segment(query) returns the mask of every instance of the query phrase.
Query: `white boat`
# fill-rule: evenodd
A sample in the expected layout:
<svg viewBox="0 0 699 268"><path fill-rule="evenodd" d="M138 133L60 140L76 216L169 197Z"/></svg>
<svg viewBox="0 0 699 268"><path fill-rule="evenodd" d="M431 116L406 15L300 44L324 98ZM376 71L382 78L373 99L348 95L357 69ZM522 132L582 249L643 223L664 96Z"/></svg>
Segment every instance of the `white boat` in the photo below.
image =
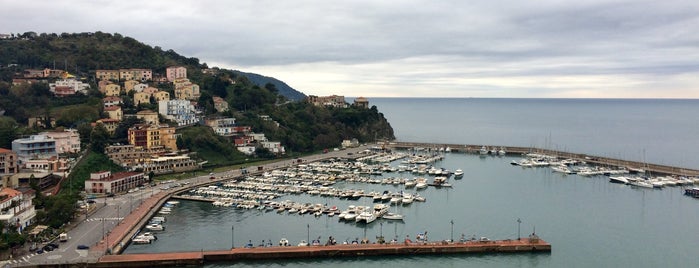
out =
<svg viewBox="0 0 699 268"><path fill-rule="evenodd" d="M280 238L279 245L280 246L289 246L289 242L286 238L282 238L281 240Z"/></svg>
<svg viewBox="0 0 699 268"><path fill-rule="evenodd" d="M404 184L405 188L411 188L416 186L417 182L414 180L406 180Z"/></svg>
<svg viewBox="0 0 699 268"><path fill-rule="evenodd" d="M166 218L161 216L156 216L151 218L155 221L166 222Z"/></svg>
<svg viewBox="0 0 699 268"><path fill-rule="evenodd" d="M305 240L301 240L301 241L297 246L301 247L303 246L307 246L309 245L307 241Z"/></svg>
<svg viewBox="0 0 699 268"><path fill-rule="evenodd" d="M506 155L506 151L505 151L504 147L501 147L499 151L498 149L498 152L497 152L499 156L502 156Z"/></svg>
<svg viewBox="0 0 699 268"><path fill-rule="evenodd" d="M372 211L366 210L364 211L363 211L358 215L356 216L355 221L357 223L359 223L363 222L368 224L376 220L376 216Z"/></svg>
<svg viewBox="0 0 699 268"><path fill-rule="evenodd" d="M132 239L132 243L135 244L149 244L153 241L152 240L145 238L137 236Z"/></svg>
<svg viewBox="0 0 699 268"><path fill-rule="evenodd" d="M464 174L463 170L459 169L456 169L454 173L454 178L456 179L461 178L465 175Z"/></svg>
<svg viewBox="0 0 699 268"><path fill-rule="evenodd" d="M620 176L610 176L610 182L613 183L617 183L628 184L629 182L629 181L626 177Z"/></svg>
<svg viewBox="0 0 699 268"><path fill-rule="evenodd" d="M423 189L427 188L428 184L427 185L427 180L424 178L421 177L416 179L416 189Z"/></svg>
<svg viewBox="0 0 699 268"><path fill-rule="evenodd" d="M161 224L153 223L154 224L149 224L144 228L151 231L163 231L164 229L164 228Z"/></svg>
<svg viewBox="0 0 699 268"><path fill-rule="evenodd" d="M355 219L357 216L357 212L354 210L348 210L343 219L349 221L355 220Z"/></svg>
<svg viewBox="0 0 699 268"><path fill-rule="evenodd" d="M487 150L486 146L482 146L479 151L479 154L482 155L487 155L488 153L488 148Z"/></svg>
<svg viewBox="0 0 699 268"><path fill-rule="evenodd" d="M402 197L401 202L403 205L407 205L411 204L414 200L414 198L412 194L408 193L404 193Z"/></svg>
<svg viewBox="0 0 699 268"><path fill-rule="evenodd" d="M390 220L403 220L403 215L398 214L389 212L382 216L383 219Z"/></svg>
<svg viewBox="0 0 699 268"><path fill-rule="evenodd" d="M172 206L175 206L179 204L181 202L174 200L170 200L172 201L167 201L166 203Z"/></svg>
<svg viewBox="0 0 699 268"><path fill-rule="evenodd" d="M652 184L647 182L643 180L639 180L635 181L629 182L630 185L642 188L653 188L653 186Z"/></svg>

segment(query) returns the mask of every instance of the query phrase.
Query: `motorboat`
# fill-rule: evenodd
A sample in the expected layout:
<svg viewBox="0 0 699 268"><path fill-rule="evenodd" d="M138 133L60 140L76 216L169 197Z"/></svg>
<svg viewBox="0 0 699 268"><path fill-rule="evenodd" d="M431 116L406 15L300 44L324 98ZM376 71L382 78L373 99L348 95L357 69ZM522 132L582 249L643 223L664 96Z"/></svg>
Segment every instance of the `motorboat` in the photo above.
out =
<svg viewBox="0 0 699 268"><path fill-rule="evenodd" d="M309 246L308 242L305 240L301 240L300 244L299 242L297 246L301 247L302 246Z"/></svg>
<svg viewBox="0 0 699 268"><path fill-rule="evenodd" d="M404 193L402 197L401 202L403 205L407 205L411 204L414 200L414 198L412 194L408 193Z"/></svg>
<svg viewBox="0 0 699 268"><path fill-rule="evenodd" d="M368 224L372 222L377 218L372 211L366 210L364 211L363 211L358 215L356 216L355 221L355 222L359 223L363 222Z"/></svg>
<svg viewBox="0 0 699 268"><path fill-rule="evenodd" d="M406 180L404 184L405 188L411 188L416 186L417 182L414 180Z"/></svg>
<svg viewBox="0 0 699 268"><path fill-rule="evenodd" d="M153 223L151 224L149 224L144 228L151 231L163 231L164 229L164 228L161 224Z"/></svg>
<svg viewBox="0 0 699 268"><path fill-rule="evenodd" d="M356 211L357 210L348 210L343 219L349 221L355 220L355 219L358 215Z"/></svg>
<svg viewBox="0 0 699 268"><path fill-rule="evenodd" d="M142 237L138 236L132 239L132 243L135 244L148 244L152 243L152 240Z"/></svg>
<svg viewBox="0 0 699 268"><path fill-rule="evenodd" d="M289 242L286 238L281 238L279 242L279 246L288 246L290 245Z"/></svg>
<svg viewBox="0 0 699 268"><path fill-rule="evenodd" d="M421 177L416 179L416 189L423 189L427 188L428 184L427 185L427 180L424 178Z"/></svg>
<svg viewBox="0 0 699 268"><path fill-rule="evenodd" d="M488 153L488 148L487 150L486 146L482 146L479 151L479 154L482 155L487 155Z"/></svg>
<svg viewBox="0 0 699 268"><path fill-rule="evenodd" d="M464 174L463 170L459 169L456 169L454 173L454 177L455 179L459 179L463 177L464 175Z"/></svg>
<svg viewBox="0 0 699 268"><path fill-rule="evenodd" d="M382 216L383 219L390 220L403 220L403 215L395 213L388 212Z"/></svg>
<svg viewBox="0 0 699 268"><path fill-rule="evenodd" d="M628 184L629 182L629 181L626 177L620 176L610 176L610 181L611 183L615 183Z"/></svg>

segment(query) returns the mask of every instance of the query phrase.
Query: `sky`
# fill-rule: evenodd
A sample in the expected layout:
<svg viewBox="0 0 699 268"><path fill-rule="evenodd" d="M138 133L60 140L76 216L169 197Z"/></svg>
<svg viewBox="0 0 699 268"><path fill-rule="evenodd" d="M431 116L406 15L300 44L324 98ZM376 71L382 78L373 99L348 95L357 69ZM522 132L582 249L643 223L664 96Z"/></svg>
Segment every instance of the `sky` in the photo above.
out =
<svg viewBox="0 0 699 268"><path fill-rule="evenodd" d="M377 97L481 97L504 98L699 98L699 2L695 0L588 0L582 1L562 0L512 1L507 0L433 1L419 0L391 1L346 1L312 0L295 1L259 0L216 1L208 0L182 1L165 0L131 1L28 1L0 0L3 11L0 17L0 33L20 33L31 31L39 33L108 32L129 36L149 45L173 50L184 56L198 58L209 65L272 76L307 94Z"/></svg>

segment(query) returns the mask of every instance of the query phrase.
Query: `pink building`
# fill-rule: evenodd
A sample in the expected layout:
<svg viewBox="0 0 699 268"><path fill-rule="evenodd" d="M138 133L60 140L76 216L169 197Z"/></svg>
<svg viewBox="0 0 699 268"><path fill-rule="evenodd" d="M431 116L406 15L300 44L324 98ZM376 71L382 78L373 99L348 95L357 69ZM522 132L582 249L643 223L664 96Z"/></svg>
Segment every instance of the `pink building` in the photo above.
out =
<svg viewBox="0 0 699 268"><path fill-rule="evenodd" d="M67 153L76 153L80 152L81 148L79 133L74 129L68 129L64 131L48 132L40 133L54 139L55 141L56 151L58 154Z"/></svg>
<svg viewBox="0 0 699 268"><path fill-rule="evenodd" d="M187 70L185 67L181 66L171 66L173 67L168 67L166 70L166 76L168 81L171 82L175 81L176 79L183 78L187 78Z"/></svg>

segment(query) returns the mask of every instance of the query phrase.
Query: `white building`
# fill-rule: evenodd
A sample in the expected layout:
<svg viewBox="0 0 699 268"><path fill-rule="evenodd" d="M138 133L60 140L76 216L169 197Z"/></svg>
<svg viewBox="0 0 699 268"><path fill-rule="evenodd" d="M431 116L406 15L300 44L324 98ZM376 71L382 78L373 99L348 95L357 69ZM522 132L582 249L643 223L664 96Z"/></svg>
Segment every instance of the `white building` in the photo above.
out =
<svg viewBox="0 0 699 268"><path fill-rule="evenodd" d="M210 119L206 120L206 125L212 128L217 135L223 136L227 136L237 134L235 120L235 118L216 118L214 119Z"/></svg>
<svg viewBox="0 0 699 268"><path fill-rule="evenodd" d="M259 143L263 146L262 147L267 149L271 152L277 154L283 154L285 153L285 149L281 144L280 142L276 142L264 141Z"/></svg>
<svg viewBox="0 0 699 268"><path fill-rule="evenodd" d="M144 90L145 89L149 87L147 84L141 83L139 84L135 84L133 88L135 92L143 92Z"/></svg>
<svg viewBox="0 0 699 268"><path fill-rule="evenodd" d="M56 87L68 87L73 88L73 90L77 93L87 94L87 89L91 88L90 87L88 83L84 83L79 81L75 79L65 79L63 80L58 80L54 82L56 83L49 83L49 88L52 93L56 93Z"/></svg>
<svg viewBox="0 0 699 268"><path fill-rule="evenodd" d="M247 135L252 138L255 141L259 142L263 142L267 141L267 139L264 134L265 133L252 133Z"/></svg>
<svg viewBox="0 0 699 268"><path fill-rule="evenodd" d="M58 156L56 149L56 141L46 135L32 135L27 138L17 139L12 142L12 151L17 154L18 162L19 164L23 164L25 160L34 159L47 159L54 156Z"/></svg>
<svg viewBox="0 0 699 268"><path fill-rule="evenodd" d="M14 227L18 232L22 232L22 230L32 224L36 215L36 212L32 203L33 196L29 196L11 188L2 188L0 191L0 221L8 228Z"/></svg>
<svg viewBox="0 0 699 268"><path fill-rule="evenodd" d="M176 122L179 126L192 125L198 123L201 119L200 112L192 105L190 101L186 100L177 100L165 100L159 101L159 114L168 119Z"/></svg>
<svg viewBox="0 0 699 268"><path fill-rule="evenodd" d="M252 155L255 153L256 149L254 146L240 146L236 147L238 151L239 151L247 155Z"/></svg>
<svg viewBox="0 0 699 268"><path fill-rule="evenodd" d="M85 180L85 191L89 194L104 194L125 192L129 190L140 186L148 182L148 180L142 172L121 172L113 174L109 171L103 171L95 173L91 173L89 179Z"/></svg>

